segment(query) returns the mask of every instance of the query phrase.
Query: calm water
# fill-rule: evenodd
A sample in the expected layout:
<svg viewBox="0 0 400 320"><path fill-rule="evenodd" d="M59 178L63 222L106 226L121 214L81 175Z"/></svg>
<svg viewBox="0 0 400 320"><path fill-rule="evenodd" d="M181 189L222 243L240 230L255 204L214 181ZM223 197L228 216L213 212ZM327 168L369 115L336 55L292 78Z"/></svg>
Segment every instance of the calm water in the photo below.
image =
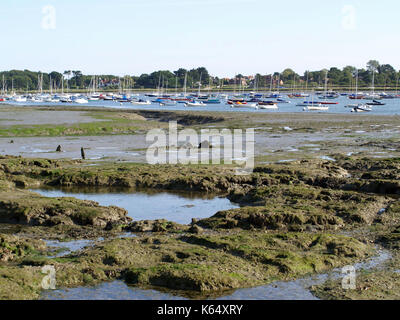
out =
<svg viewBox="0 0 400 320"><path fill-rule="evenodd" d="M128 103L121 103L114 101L91 101L87 104L79 105L80 104L50 103L14 103L10 101L6 102L9 104L22 105L61 105L66 106L70 105L77 106L97 106L113 108L133 109L166 110L188 110L199 111L204 110L208 111L237 112L255 112L259 113L284 112L296 112L305 113L301 107L295 105L305 100L303 99L290 99L283 95L283 99L290 101L290 104L278 104L279 110L255 110L252 108L233 108L224 102L220 104L210 104L204 107L185 107L184 104L178 103L174 106L161 106L157 103L153 103L150 105L139 106ZM367 114L392 115L400 115L400 99L383 99L382 102L386 104L385 106L372 106L373 111ZM360 100L351 100L346 97L341 97L333 101L339 102L339 105L331 105L328 111L305 111L308 112L316 112L331 113L350 114L350 108L344 108L348 104L363 103L372 101ZM150 101L155 100L155 98L141 97ZM305 99L309 102L312 98L310 97ZM266 99L270 101L274 99ZM316 97L314 101L317 101Z"/></svg>
<svg viewBox="0 0 400 320"><path fill-rule="evenodd" d="M70 289L62 289L51 291L44 291L41 298L45 300L179 300L186 299L182 293L153 290L146 290L128 286L121 281L115 281L91 287L81 287ZM309 288L314 285L322 284L329 279L340 279L344 276L341 272L341 269L336 269L328 273L307 277L292 281L281 281L272 283L268 285L251 288L241 289L234 291L213 299L218 300L318 300L310 291ZM365 262L353 265L357 271L380 267L391 258L390 252L383 250L379 250L377 256L372 258Z"/></svg>
<svg viewBox="0 0 400 320"><path fill-rule="evenodd" d="M128 210L128 216L135 220L149 220L164 219L182 224L189 224L192 218L207 218L222 210L227 210L240 207L225 198L203 196L199 194L179 193L179 194L164 192L159 193L137 192L124 192L118 191L114 192L106 191L108 192L86 190L72 191L45 189L31 190L47 197L74 197L83 200L92 200L97 202L103 206L117 206Z"/></svg>
<svg viewBox="0 0 400 320"><path fill-rule="evenodd" d="M63 242L55 240L45 240L47 247L51 250L49 251L54 251L54 253L52 253L48 256L49 258L62 257L78 251L87 247L95 245L93 240L76 240Z"/></svg>

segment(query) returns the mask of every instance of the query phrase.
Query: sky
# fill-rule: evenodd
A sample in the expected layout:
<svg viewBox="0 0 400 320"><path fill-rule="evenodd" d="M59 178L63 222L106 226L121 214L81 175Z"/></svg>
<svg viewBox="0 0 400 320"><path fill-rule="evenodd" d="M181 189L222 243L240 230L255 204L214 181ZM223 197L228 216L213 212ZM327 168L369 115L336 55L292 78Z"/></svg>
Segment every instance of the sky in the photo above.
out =
<svg viewBox="0 0 400 320"><path fill-rule="evenodd" d="M256 73L267 74L289 68L301 74L306 70L318 70L335 66L340 68L351 65L361 68L371 59L390 64L399 70L400 28L400 0L340 0L334 1L306 0L300 1L282 0L76 0L0 0L0 30L1 39L0 70L23 69L45 72L71 70L79 70L86 74L138 75L158 70L176 70L181 67L188 69L205 66L213 76L230 77L236 74L252 75Z"/></svg>

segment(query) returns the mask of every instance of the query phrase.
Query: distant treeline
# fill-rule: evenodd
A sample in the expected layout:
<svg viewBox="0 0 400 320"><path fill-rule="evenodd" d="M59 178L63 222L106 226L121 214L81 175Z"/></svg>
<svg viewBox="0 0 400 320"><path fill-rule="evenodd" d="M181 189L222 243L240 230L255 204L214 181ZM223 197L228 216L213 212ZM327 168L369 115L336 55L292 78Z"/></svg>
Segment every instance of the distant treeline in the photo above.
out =
<svg viewBox="0 0 400 320"><path fill-rule="evenodd" d="M50 89L79 89L86 90L90 88L103 89L148 89L167 88L172 90L176 87L180 89L184 87L185 78L187 89L202 88L225 88L229 87L256 88L283 87L290 88L294 87L299 88L315 88L323 86L327 77L329 87L343 87L354 88L358 77L358 87L370 87L374 81L375 87L389 87L394 88L398 86L399 72L388 64L380 64L377 60L372 60L367 63L366 68L359 69L350 66L340 69L335 67L318 71L307 71L301 76L291 69L286 69L281 72L277 72L268 75L258 74L251 76L236 75L233 79L215 77L210 75L205 67L188 70L181 68L176 71L156 71L149 74L143 74L139 76L128 76L121 77L113 75L85 75L80 71L65 71L61 73L54 71L50 73L35 72L27 70L15 70L0 72L0 90L9 92L13 89L20 91L24 90L29 91L37 90L41 88L46 91Z"/></svg>

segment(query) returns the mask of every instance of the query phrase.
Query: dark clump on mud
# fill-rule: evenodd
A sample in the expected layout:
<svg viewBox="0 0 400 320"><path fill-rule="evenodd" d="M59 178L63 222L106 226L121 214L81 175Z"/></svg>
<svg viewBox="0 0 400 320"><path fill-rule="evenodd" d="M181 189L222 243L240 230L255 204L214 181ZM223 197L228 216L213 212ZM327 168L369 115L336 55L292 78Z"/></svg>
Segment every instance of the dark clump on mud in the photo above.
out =
<svg viewBox="0 0 400 320"><path fill-rule="evenodd" d="M182 113L176 112L158 111L142 110L136 111L135 109L135 113L140 115L148 119L153 119L162 122L176 121L180 125L188 126L193 125L197 125L215 123L221 122L225 121L225 118L220 116L202 115L198 115L191 113Z"/></svg>

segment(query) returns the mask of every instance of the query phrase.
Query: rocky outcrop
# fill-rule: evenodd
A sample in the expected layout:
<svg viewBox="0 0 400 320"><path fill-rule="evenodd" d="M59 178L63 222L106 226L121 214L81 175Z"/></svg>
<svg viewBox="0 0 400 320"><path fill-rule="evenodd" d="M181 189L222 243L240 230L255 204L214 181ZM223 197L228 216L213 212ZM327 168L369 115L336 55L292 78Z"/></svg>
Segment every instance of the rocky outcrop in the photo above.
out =
<svg viewBox="0 0 400 320"><path fill-rule="evenodd" d="M13 195L3 193L1 196L0 207L0 222L5 223L14 223L33 226L77 225L88 225L100 228L106 228L108 224L128 224L131 220L127 215L127 211L117 207L102 207L97 202L80 200L72 198L49 198L43 197L31 192L15 190Z"/></svg>

